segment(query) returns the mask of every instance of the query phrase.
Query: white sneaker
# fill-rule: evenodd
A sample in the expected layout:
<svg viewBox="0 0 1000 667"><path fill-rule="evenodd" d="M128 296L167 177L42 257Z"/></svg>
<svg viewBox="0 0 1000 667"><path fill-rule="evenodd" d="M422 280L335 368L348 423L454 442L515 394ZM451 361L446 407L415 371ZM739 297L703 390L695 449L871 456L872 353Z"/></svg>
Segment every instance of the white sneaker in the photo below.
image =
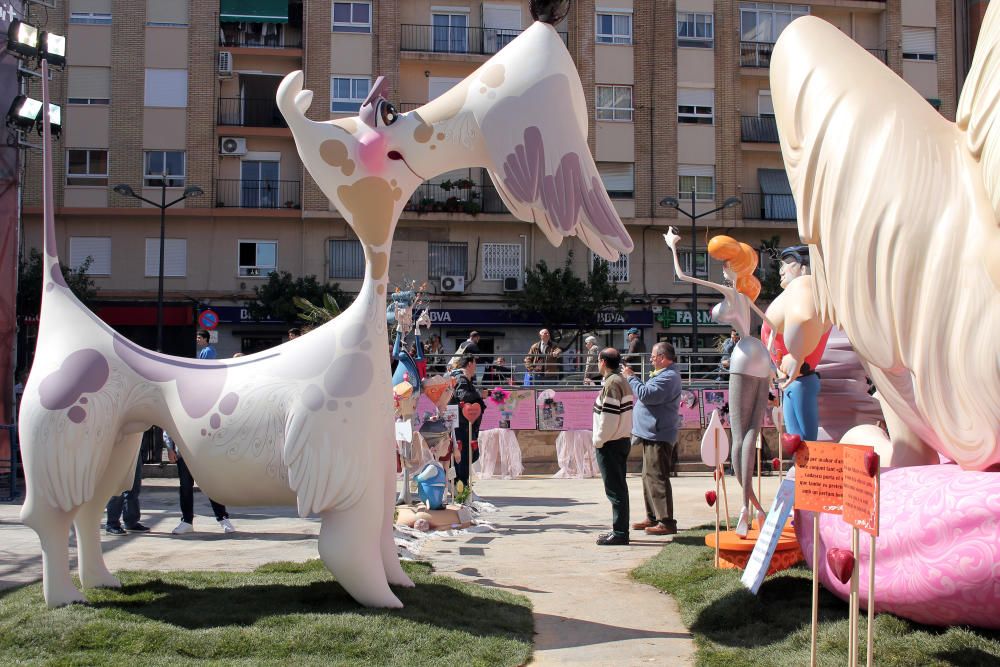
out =
<svg viewBox="0 0 1000 667"><path fill-rule="evenodd" d="M237 531L230 521L228 517L218 521L219 524L225 533L232 533Z"/></svg>
<svg viewBox="0 0 1000 667"><path fill-rule="evenodd" d="M748 532L747 509L744 507L739 515L738 524L735 531L738 536L742 538L746 538Z"/></svg>
<svg viewBox="0 0 1000 667"><path fill-rule="evenodd" d="M183 521L182 521L172 530L172 534L177 535L185 534L193 532L193 524Z"/></svg>

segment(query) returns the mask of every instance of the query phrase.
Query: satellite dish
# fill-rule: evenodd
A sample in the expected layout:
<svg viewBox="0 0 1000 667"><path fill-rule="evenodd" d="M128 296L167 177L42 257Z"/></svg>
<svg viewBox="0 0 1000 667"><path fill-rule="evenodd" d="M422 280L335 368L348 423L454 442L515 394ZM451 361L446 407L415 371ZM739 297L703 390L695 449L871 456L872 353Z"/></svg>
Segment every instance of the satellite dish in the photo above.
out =
<svg viewBox="0 0 1000 667"><path fill-rule="evenodd" d="M730 451L730 443L725 428L723 427L719 410L715 409L712 413L708 426L704 433L701 445L701 457L706 466L715 468L723 463L728 459ZM719 445L716 450L716 441Z"/></svg>

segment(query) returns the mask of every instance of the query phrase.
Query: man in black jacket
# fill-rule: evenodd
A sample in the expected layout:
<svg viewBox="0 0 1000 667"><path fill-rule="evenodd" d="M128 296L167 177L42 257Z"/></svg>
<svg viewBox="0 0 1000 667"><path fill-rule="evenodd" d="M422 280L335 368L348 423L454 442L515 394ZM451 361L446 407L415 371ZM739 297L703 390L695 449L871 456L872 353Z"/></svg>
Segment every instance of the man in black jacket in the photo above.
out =
<svg viewBox="0 0 1000 667"><path fill-rule="evenodd" d="M450 404L465 404L465 410L460 408L458 426L456 433L459 449L456 459L456 481L460 480L466 488L469 484L470 466L479 458L478 435L485 403L474 385L476 374L476 358L472 355L464 355L460 361L457 374L457 384Z"/></svg>

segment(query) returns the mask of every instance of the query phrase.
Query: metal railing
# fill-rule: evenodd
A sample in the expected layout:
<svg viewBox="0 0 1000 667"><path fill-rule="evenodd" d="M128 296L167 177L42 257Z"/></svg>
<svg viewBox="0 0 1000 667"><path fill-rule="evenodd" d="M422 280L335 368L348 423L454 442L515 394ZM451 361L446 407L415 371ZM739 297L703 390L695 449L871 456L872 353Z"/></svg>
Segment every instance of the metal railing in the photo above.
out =
<svg viewBox="0 0 1000 667"><path fill-rule="evenodd" d="M745 142L762 143L778 143L779 139L776 119L772 116L741 116L741 141Z"/></svg>
<svg viewBox="0 0 1000 667"><path fill-rule="evenodd" d="M743 219L775 221L796 221L796 208L793 196L789 194L743 193L742 197Z"/></svg>
<svg viewBox="0 0 1000 667"><path fill-rule="evenodd" d="M220 32L219 46L224 47L271 48L302 48L302 36L300 32L293 32L280 27L277 34L261 34L262 32L239 30L228 30L224 27Z"/></svg>
<svg viewBox="0 0 1000 667"><path fill-rule="evenodd" d="M882 62L887 64L887 49L865 49L870 53Z"/></svg>
<svg viewBox="0 0 1000 667"><path fill-rule="evenodd" d="M505 214L510 213L487 175L481 174L482 184L476 183L469 185L463 183L464 187L451 186L446 188L440 183L423 183L416 189L406 206L405 210L422 214L439 212L452 213L464 213L474 215L480 213L488 213Z"/></svg>
<svg viewBox="0 0 1000 667"><path fill-rule="evenodd" d="M283 128L288 126L278 108L275 99L271 98L220 98L218 107L217 124L224 126L257 127L266 127Z"/></svg>
<svg viewBox="0 0 1000 667"><path fill-rule="evenodd" d="M401 24L400 51L482 55L493 55L516 38L523 30L496 28ZM559 33L565 44L569 42L567 33Z"/></svg>
<svg viewBox="0 0 1000 667"><path fill-rule="evenodd" d="M750 42L740 41L740 63L742 67L769 68L772 54L774 47L774 43L768 42ZM887 63L887 49L865 49L870 53L884 63Z"/></svg>
<svg viewBox="0 0 1000 667"><path fill-rule="evenodd" d="M277 209L284 208L295 209L300 208L301 198L300 181L222 179L218 179L216 183L217 199L217 207L249 208L264 209Z"/></svg>

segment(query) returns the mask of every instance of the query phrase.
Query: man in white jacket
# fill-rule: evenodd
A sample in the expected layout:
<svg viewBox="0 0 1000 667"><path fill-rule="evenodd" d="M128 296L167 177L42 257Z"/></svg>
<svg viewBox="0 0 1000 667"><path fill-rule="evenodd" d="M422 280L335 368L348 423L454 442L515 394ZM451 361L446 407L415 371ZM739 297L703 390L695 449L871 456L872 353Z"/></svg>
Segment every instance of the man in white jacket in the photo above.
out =
<svg viewBox="0 0 1000 667"><path fill-rule="evenodd" d="M626 477L626 464L629 453L632 428L633 394L629 384L618 372L621 365L621 355L615 348L605 348L598 356L598 369L604 379L602 389L595 401L593 421L593 442L596 449L596 459L601 472L607 496L612 505L613 531L598 536L597 545L627 545L629 541L629 501Z"/></svg>

